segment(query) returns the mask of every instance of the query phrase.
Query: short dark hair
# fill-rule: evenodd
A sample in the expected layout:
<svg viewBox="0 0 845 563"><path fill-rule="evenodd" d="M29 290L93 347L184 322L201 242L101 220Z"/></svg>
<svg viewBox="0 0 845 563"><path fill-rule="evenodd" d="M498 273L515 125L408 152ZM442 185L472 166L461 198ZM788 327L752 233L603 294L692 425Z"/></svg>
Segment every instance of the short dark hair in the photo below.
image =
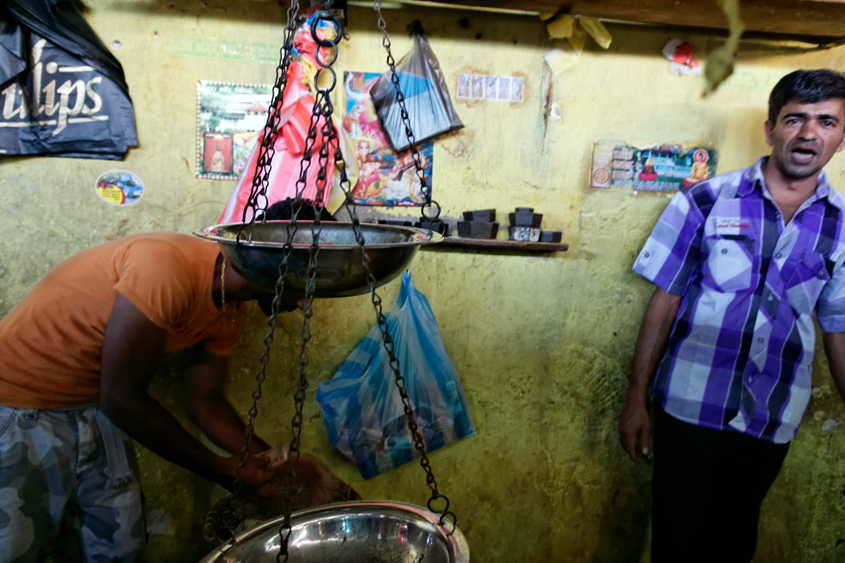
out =
<svg viewBox="0 0 845 563"><path fill-rule="evenodd" d="M795 71L783 77L772 90L769 99L768 120L775 125L781 109L788 103L794 101L804 104L817 103L833 99L840 99L845 100L845 77L840 73L823 69L816 70L803 70Z"/></svg>
<svg viewBox="0 0 845 563"><path fill-rule="evenodd" d="M269 206L264 212L259 212L257 219L262 221L262 215L266 216L266 220L291 220L296 202L295 198L286 198L286 199L278 201ZM300 199L301 206L297 215L297 220L310 221L315 220L314 202L310 200ZM319 211L321 221L335 221L334 217L328 212L322 204L316 204L316 207Z"/></svg>

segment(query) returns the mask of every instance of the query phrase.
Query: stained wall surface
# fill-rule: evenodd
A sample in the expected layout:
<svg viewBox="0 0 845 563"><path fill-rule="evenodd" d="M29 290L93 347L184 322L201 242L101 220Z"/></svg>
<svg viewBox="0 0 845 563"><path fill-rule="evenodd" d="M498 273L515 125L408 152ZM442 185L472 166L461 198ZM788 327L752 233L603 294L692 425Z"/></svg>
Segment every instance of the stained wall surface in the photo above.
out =
<svg viewBox="0 0 845 563"><path fill-rule="evenodd" d="M779 77L796 68L824 67L845 70L844 47L809 52L794 44L743 42L736 74L714 95L702 99L699 78L672 76L661 49L672 36L688 40L701 61L723 41L718 36L635 26L609 25L615 41L606 52L590 41L577 66L551 77L543 57L553 47L539 18L426 8L384 10L397 58L409 50L408 24L421 18L466 128L435 142L434 194L446 217L455 220L464 209L497 208L501 217L515 206L531 206L544 214L544 228L562 228L569 252L542 255L433 250L420 252L411 269L414 283L430 300L447 348L463 381L478 434L430 456L441 489L449 495L476 562L635 562L648 560L650 467L630 462L619 447L615 431L639 323L653 287L629 272L637 253L668 200L666 196L621 190L593 191L588 187L591 145L599 139L710 144L719 151L719 172L745 167L768 152L763 133L768 92ZM0 315L5 314L58 261L87 246L136 232L170 230L186 233L215 222L235 184L194 178L197 80L271 83L284 21L283 9L271 1L85 0L85 16L123 65L135 106L139 143L122 162L50 158L5 158L0 161L0 213L7 228L0 240ZM843 561L845 429L822 430L825 421L845 421L845 413L819 348L814 373L814 392L804 425L762 510L758 562ZM330 378L375 320L368 296L316 302L303 436L304 450L321 457L366 498L403 500L424 505L427 490L421 468L412 463L366 482L349 463L332 450L314 396L317 384ZM221 490L139 447L151 533L150 560L164 563L197 560L207 551L199 534L205 514ZM270 443L288 440L300 318L291 314L279 324L256 431ZM337 63L340 70L384 72L384 53L371 9L349 9L349 35ZM253 310L245 337L232 358L228 396L244 414L250 405L266 322L258 310ZM525 100L521 103L455 100L457 75L469 73L525 77ZM143 199L130 207L109 206L95 195L94 180L115 167L137 173L147 185ZM154 381L153 393L197 434L185 411L185 392L177 358L168 361ZM837 156L827 168L834 187L844 187L845 157ZM398 294L398 281L380 290L388 306Z"/></svg>

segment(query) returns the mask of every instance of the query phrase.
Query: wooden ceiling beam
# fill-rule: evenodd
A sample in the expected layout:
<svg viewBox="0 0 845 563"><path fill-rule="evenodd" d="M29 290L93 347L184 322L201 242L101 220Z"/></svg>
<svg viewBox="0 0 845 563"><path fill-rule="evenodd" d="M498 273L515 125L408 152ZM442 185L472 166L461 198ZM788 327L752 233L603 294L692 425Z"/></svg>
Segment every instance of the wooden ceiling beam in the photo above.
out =
<svg viewBox="0 0 845 563"><path fill-rule="evenodd" d="M642 23L704 28L727 29L727 21L716 0L481 0L441 0L445 4L522 11L561 13L607 19ZM740 13L748 32L820 38L820 43L845 37L845 0L740 0Z"/></svg>

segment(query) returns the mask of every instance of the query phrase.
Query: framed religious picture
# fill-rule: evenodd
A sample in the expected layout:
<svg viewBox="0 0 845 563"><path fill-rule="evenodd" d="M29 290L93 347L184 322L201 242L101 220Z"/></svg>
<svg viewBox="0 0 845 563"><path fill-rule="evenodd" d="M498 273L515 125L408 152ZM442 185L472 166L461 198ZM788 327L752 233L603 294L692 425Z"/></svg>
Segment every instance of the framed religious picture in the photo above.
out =
<svg viewBox="0 0 845 563"><path fill-rule="evenodd" d="M416 172L414 159L410 149L399 153L392 147L388 135L382 127L375 112L369 92L374 82L381 76L377 73L346 72L344 76L346 101L346 112L341 123L349 139L355 162L354 171L349 177L353 187L352 196L356 204L378 206L421 206L424 202L419 178ZM433 140L427 140L417 145L427 185L431 187L433 157Z"/></svg>
<svg viewBox="0 0 845 563"><path fill-rule="evenodd" d="M233 170L233 135L230 133L204 133L204 170L208 173L226 175L231 175Z"/></svg>
<svg viewBox="0 0 845 563"><path fill-rule="evenodd" d="M196 178L224 180L237 180L246 167L266 123L269 105L272 97L272 85L267 85L202 81L197 84Z"/></svg>

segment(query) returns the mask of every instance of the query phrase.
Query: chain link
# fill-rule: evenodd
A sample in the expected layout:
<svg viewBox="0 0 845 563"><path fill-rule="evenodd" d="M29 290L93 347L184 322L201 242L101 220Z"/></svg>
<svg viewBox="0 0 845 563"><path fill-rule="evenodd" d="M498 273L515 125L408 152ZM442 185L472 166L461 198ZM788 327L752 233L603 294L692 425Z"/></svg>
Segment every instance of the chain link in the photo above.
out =
<svg viewBox="0 0 845 563"><path fill-rule="evenodd" d="M281 111L284 92L287 84L287 76L293 44L299 7L298 0L292 0L287 13L287 22L284 33L284 41L280 53L280 61L276 71L276 77L273 88L273 95L262 137L258 150L258 156L256 164L256 171L242 217L242 222L254 222L257 211L266 207L267 202L266 195L276 143L281 116ZM252 211L252 217L247 217L248 211ZM238 236L239 241L241 233L239 229Z"/></svg>
<svg viewBox="0 0 845 563"><path fill-rule="evenodd" d="M356 211L356 207L348 189L349 181L345 173L345 166L341 166L341 184L347 196L347 201L352 203L353 228L363 256L363 264L367 272L372 302L377 316L377 322L383 337L383 342L401 399L409 430L412 435L415 449L420 453L420 464L426 473L426 482L432 492L427 504L431 511L440 514L440 525L447 521L451 521L453 526L449 533L454 531L457 519L455 514L449 510L450 504L448 497L440 493L426 451L424 439L415 418L412 405L407 392L405 381L401 374L399 361L394 352L394 342L388 331L388 324L386 316L383 312L382 302L375 290L375 278L369 267L370 260L366 252ZM421 182L421 187L426 200L422 210L423 221L437 221L440 214L440 206L431 199L431 191L426 182L421 160L415 141L396 70L394 58L390 49L391 43L386 31L386 23L381 12L381 0L374 0L373 9L378 13L378 26L383 34L382 42L387 54L387 62L391 72L391 80L396 91L396 101L400 104L401 114L414 159L416 172ZM426 208L437 210L435 216L427 215ZM441 499L446 505L439 509L434 504Z"/></svg>
<svg viewBox="0 0 845 563"><path fill-rule="evenodd" d="M280 50L280 60L273 89L273 94L259 150L256 172L242 218L243 223L237 233L236 242L240 243L243 230L247 228L249 233L248 240L252 239L252 229L259 207L259 197L266 198L266 189L268 185L275 143L278 136L281 108L285 89L299 7L298 0L292 0L287 13L287 23L285 27L283 46ZM290 236L283 250L284 256L279 268L280 273L275 286L275 295L271 305L271 314L268 320L268 332L264 339L264 350L260 358L260 368L256 376L256 387L252 395L253 403L249 411L245 431L244 441L233 485L232 499L227 510L220 516L224 523L220 535L232 542L231 547L235 545L235 530L240 523L240 519L234 512L235 501L242 493L244 474L255 430L255 421L259 412L258 403L262 395L262 385L266 377L266 367L269 361L271 346L287 273L288 261L292 248ZM250 209L252 213L247 226L247 213Z"/></svg>
<svg viewBox="0 0 845 563"><path fill-rule="evenodd" d="M392 83L396 93L395 100L400 109L400 113L413 157L416 174L420 181L420 189L424 199L424 204L421 209L421 216L423 221L433 222L438 221L441 211L439 204L431 199L431 188L427 182L421 155L418 150L405 102L405 98L401 90L399 77L395 67L395 61L391 51L391 43L386 30L386 23L381 12L382 5L380 0L374 0L373 9L378 13L378 26L383 35L382 43L387 53L386 60L390 70Z"/></svg>
<svg viewBox="0 0 845 563"><path fill-rule="evenodd" d="M315 58L320 67L314 79L317 91L309 125L299 177L296 185L297 199L300 204L295 210L295 216L301 207L301 195L305 190L318 130L323 140L318 153L318 168L316 180L316 193L313 204L315 218L313 223L303 310L303 324L300 334L300 351L298 356L299 374L296 391L294 395L295 413L291 421L292 437L289 447L289 466L284 478L285 492L284 519L279 529L280 549L276 558L278 563L286 563L290 557L289 544L292 532L291 517L294 480L301 452L301 434L303 423L303 405L308 384L306 369L309 359L306 348L311 339L310 322L313 315L313 298L316 287L317 257L319 253L320 215L317 202L322 204L327 187L329 167L335 165L331 160L331 149L337 150L337 142L332 143L334 128L331 119L333 111L330 94L336 85L336 74L330 67L337 57L337 44L342 38L342 28L337 19L329 13L324 12L317 15L311 22L311 33L318 46ZM320 21L326 21L335 26L336 32L333 40L319 38L316 29ZM332 79L330 87L319 87L319 79L323 72L328 72ZM324 61L320 55L321 47L329 47L333 50L331 61Z"/></svg>
<svg viewBox="0 0 845 563"><path fill-rule="evenodd" d="M284 247L263 351L245 435L245 440L232 497L237 498L243 486L243 474L248 456L268 361L297 227L297 218L302 206L301 196L305 189L318 131L324 139L318 153L317 193L314 199L315 216L309 253L298 361L299 371L296 391L294 395L295 412L291 422L292 437L289 448L289 466L284 478L285 488L284 520L279 529L280 549L276 557L278 563L286 563L290 557L289 544L291 535L292 489L300 456L304 401L308 383L306 370L309 360L306 348L311 339L310 322L313 315L313 298L316 286L317 258L319 253L320 215L316 202L322 202L327 187L329 166L337 164L340 170L340 184L350 208L355 239L360 248L372 302L403 406L403 410L431 492L427 505L431 511L439 514L441 527L448 521L452 523L451 534L456 525L456 515L450 511L449 499L439 491L426 451L424 438L419 428L394 349L394 342L388 331L388 322L378 293L359 219L336 130L331 120L333 109L330 96L336 85L336 73L331 67L337 57L337 45L342 37L342 26L330 12L322 12L312 21L311 33L318 45L315 57L320 67L315 77L316 86L322 73L328 72L331 77L331 86L317 89L296 187L296 197ZM288 22L274 89L274 98L259 151L258 168L244 212L243 222L247 224L247 210L253 210L249 221L249 234L262 200L266 205L266 193L280 118L280 112L287 76L298 8L298 0L292 0L288 13ZM387 59L406 131L425 203L422 209L422 220L437 221L440 214L440 206L431 199L431 190L427 182L401 89L379 0L374 0L374 8L379 14L378 26L384 35L383 44L387 52ZM319 38L315 28L321 20L336 26L337 32L332 40ZM319 47L332 48L331 59L326 61L321 59ZM233 542L237 516L227 514ZM446 504L440 508L435 505L439 500ZM330 162L333 149L336 162ZM242 225L237 238L240 243ZM436 210L436 214L430 215L427 211Z"/></svg>

